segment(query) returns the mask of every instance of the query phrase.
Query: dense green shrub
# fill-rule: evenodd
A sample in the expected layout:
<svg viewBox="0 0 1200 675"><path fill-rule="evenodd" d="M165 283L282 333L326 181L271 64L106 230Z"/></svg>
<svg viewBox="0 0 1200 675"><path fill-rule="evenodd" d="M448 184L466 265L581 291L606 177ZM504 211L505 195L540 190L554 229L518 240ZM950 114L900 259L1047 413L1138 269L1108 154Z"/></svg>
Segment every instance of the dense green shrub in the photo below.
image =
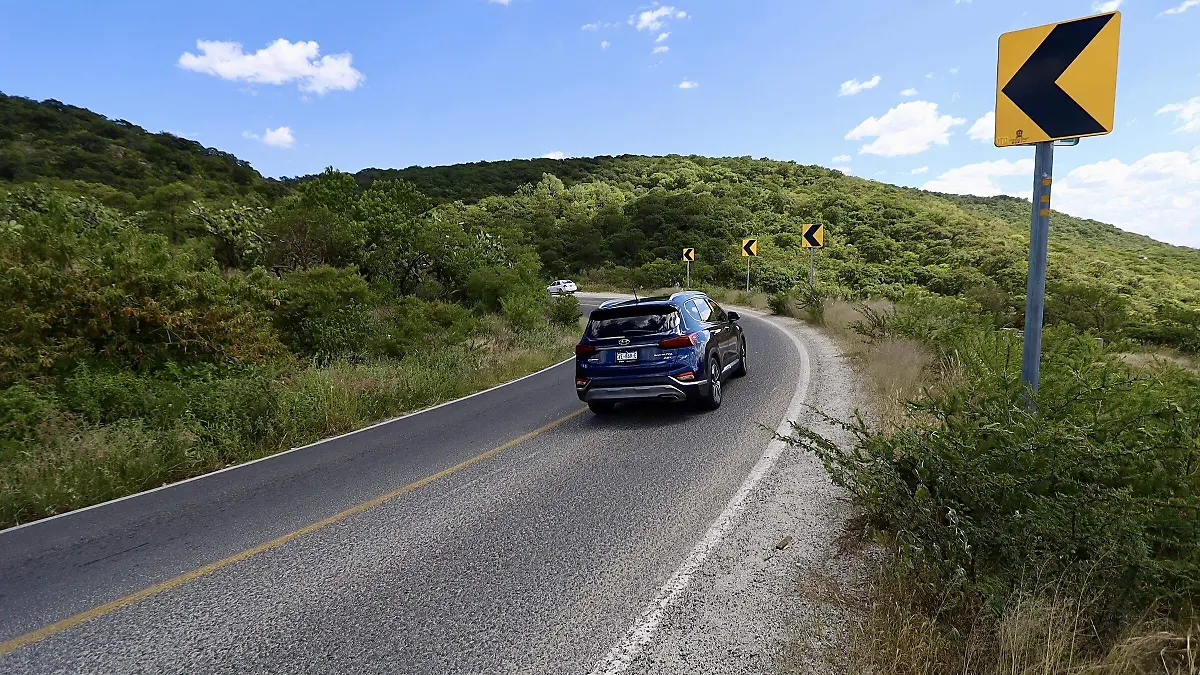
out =
<svg viewBox="0 0 1200 675"><path fill-rule="evenodd" d="M552 299L550 303L550 321L555 324L568 326L576 324L582 315L579 300L573 295L562 295Z"/></svg>
<svg viewBox="0 0 1200 675"><path fill-rule="evenodd" d="M547 300L543 293L524 289L517 289L508 293L501 299L502 313L505 319L516 329L522 331L529 331L546 324Z"/></svg>
<svg viewBox="0 0 1200 675"><path fill-rule="evenodd" d="M768 308L775 314L783 316L794 316L797 308L792 294L785 292L778 292L771 295L768 300Z"/></svg>
<svg viewBox="0 0 1200 675"><path fill-rule="evenodd" d="M412 297L407 297L384 305L379 305L374 309L375 325L369 345L369 350L372 354L397 358L402 357L411 351L458 344L481 331L479 318L461 305L436 301L427 301Z"/></svg>
<svg viewBox="0 0 1200 675"><path fill-rule="evenodd" d="M891 433L874 432L860 422L846 425L859 439L855 447L841 447L800 426L792 441L816 451L837 483L850 489L860 500L877 526L896 534L908 564L936 576L947 592L1001 600L1028 575L1085 582L1100 600L1097 624L1140 613L1161 600L1165 608L1186 609L1200 594L1200 377L1177 368L1135 371L1095 341L1062 328L1047 330L1040 388L1034 399L1036 413L1027 408L1020 380L1021 344L1017 335L965 325L940 337L956 358L956 386L914 404L912 425Z"/></svg>
<svg viewBox="0 0 1200 675"><path fill-rule="evenodd" d="M0 443L7 441L21 441L33 438L38 425L48 418L53 408L53 403L40 396L25 384L16 384L0 390Z"/></svg>
<svg viewBox="0 0 1200 675"><path fill-rule="evenodd" d="M491 266L484 266L476 269L470 273L466 283L466 298L469 303L485 311L492 312L499 312L502 308L501 300L513 287L519 287L522 283L519 272L508 268Z"/></svg>
<svg viewBox="0 0 1200 675"><path fill-rule="evenodd" d="M362 350L368 338L370 327L370 296L368 284L353 268L334 268L327 265L284 275L282 280L277 321L287 343L297 352L305 355L328 357L351 354Z"/></svg>
<svg viewBox="0 0 1200 675"><path fill-rule="evenodd" d="M190 362L262 361L276 356L283 350L269 321L275 294L262 270L246 274L223 274L215 264L205 264L186 248L171 245L164 236L143 233L118 214L98 204L36 187L17 189L0 199L0 266L6 271L0 279L0 385L62 372L81 362L101 361L136 368L158 368L171 361Z"/></svg>

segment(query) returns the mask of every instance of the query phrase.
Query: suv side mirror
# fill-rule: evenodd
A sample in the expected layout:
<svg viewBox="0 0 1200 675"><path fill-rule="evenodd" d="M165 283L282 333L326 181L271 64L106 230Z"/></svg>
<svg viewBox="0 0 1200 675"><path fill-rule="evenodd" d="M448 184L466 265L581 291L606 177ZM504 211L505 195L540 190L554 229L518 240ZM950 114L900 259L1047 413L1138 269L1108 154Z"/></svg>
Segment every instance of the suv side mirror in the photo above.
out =
<svg viewBox="0 0 1200 675"><path fill-rule="evenodd" d="M740 319L740 315L734 311L727 312L727 317L729 321L734 322L738 321Z"/></svg>

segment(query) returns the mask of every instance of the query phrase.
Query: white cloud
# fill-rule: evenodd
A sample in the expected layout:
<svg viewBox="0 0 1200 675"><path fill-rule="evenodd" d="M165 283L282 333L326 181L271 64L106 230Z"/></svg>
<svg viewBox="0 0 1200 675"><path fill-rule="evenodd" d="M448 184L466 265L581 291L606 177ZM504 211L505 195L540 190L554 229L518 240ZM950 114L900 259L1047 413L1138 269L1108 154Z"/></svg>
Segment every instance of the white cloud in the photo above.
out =
<svg viewBox="0 0 1200 675"><path fill-rule="evenodd" d="M667 25L667 20L672 18L681 19L687 18L686 12L678 11L672 6L661 6L654 9L643 11L631 17L628 22L640 31L648 30L653 31L658 31Z"/></svg>
<svg viewBox="0 0 1200 675"><path fill-rule="evenodd" d="M1192 7L1200 5L1200 0L1184 0L1180 5L1168 9L1160 13L1160 15L1169 15L1182 14Z"/></svg>
<svg viewBox="0 0 1200 675"><path fill-rule="evenodd" d="M652 50L652 54L666 53L670 51L670 47L665 45L661 45L656 47Z"/></svg>
<svg viewBox="0 0 1200 675"><path fill-rule="evenodd" d="M676 86L680 89L694 89L699 87L699 84L695 81L685 79Z"/></svg>
<svg viewBox="0 0 1200 675"><path fill-rule="evenodd" d="M912 169L910 172L911 175L920 175L928 172L929 168L928 166L922 166Z"/></svg>
<svg viewBox="0 0 1200 675"><path fill-rule="evenodd" d="M908 88L901 91L900 94L901 96L910 97L918 95L918 90L914 88Z"/></svg>
<svg viewBox="0 0 1200 675"><path fill-rule="evenodd" d="M847 166L834 166L829 168L842 172L842 173L848 175L852 175L853 171L851 167Z"/></svg>
<svg viewBox="0 0 1200 675"><path fill-rule="evenodd" d="M964 124L966 120L948 115L939 115L937 104L925 101L912 101L897 105L879 118L870 117L846 134L845 140L863 140L869 138L876 139L860 148L860 153L890 156L915 154L925 151L935 144L947 145L954 126Z"/></svg>
<svg viewBox="0 0 1200 675"><path fill-rule="evenodd" d="M1175 113L1176 121L1179 125L1174 132L1200 132L1200 97L1194 97L1186 102L1165 105L1158 110L1156 114Z"/></svg>
<svg viewBox="0 0 1200 675"><path fill-rule="evenodd" d="M994 141L995 122L995 115L994 111L990 111L975 121L967 132L968 137L973 140L981 142L990 142Z"/></svg>
<svg viewBox="0 0 1200 675"><path fill-rule="evenodd" d="M1002 194L1028 194L1019 192L1007 192L994 182L993 178L1024 175L1029 177L1031 184L1034 165L1033 160L1028 158L1015 161L1005 159L972 164L952 169L941 174L935 179L924 184L921 189L939 192L983 196L992 196Z"/></svg>
<svg viewBox="0 0 1200 675"><path fill-rule="evenodd" d="M841 83L838 96L850 96L858 94L864 90L871 89L879 85L881 78L879 75L875 75L868 80L861 82L856 79L852 79Z"/></svg>
<svg viewBox="0 0 1200 675"><path fill-rule="evenodd" d="M292 148L295 144L295 140L291 129L285 125L274 129L267 128L261 141L265 144L280 148Z"/></svg>
<svg viewBox="0 0 1200 675"><path fill-rule="evenodd" d="M668 39L671 34L670 32L664 32L659 34L656 38L656 43L660 43Z"/></svg>
<svg viewBox="0 0 1200 675"><path fill-rule="evenodd" d="M959 70L959 67L955 66L955 67L950 68L948 72L952 75L958 74Z"/></svg>
<svg viewBox="0 0 1200 675"><path fill-rule="evenodd" d="M1116 11L1122 4L1123 0L1095 0L1092 4L1092 10L1098 12L1109 12Z"/></svg>
<svg viewBox="0 0 1200 675"><path fill-rule="evenodd" d="M199 55L186 52L178 58L178 65L184 69L218 76L223 79L261 84L282 85L293 81L298 82L300 90L321 95L332 90L354 90L365 80L365 75L352 67L352 55L348 53L321 56L318 43L314 41L292 43L280 37L265 48L249 54L244 52L241 43L197 40Z"/></svg>
<svg viewBox="0 0 1200 675"><path fill-rule="evenodd" d="M1176 244L1200 248L1200 146L1190 152L1180 151L1154 153L1143 157L1130 164L1114 159L1077 167L1054 186L1053 203L1056 209L1078 216L1092 218Z"/></svg>
<svg viewBox="0 0 1200 675"><path fill-rule="evenodd" d="M610 44L608 41L602 41L600 44L602 50L606 50L609 48Z"/></svg>
<svg viewBox="0 0 1200 675"><path fill-rule="evenodd" d="M843 164L852 160L851 156L846 154L842 154L834 157L832 161L836 163Z"/></svg>
<svg viewBox="0 0 1200 675"><path fill-rule="evenodd" d="M934 73L930 72L931 73L927 73L925 76L926 79L934 79L935 76Z"/></svg>
<svg viewBox="0 0 1200 675"><path fill-rule="evenodd" d="M262 136L249 131L243 131L242 135L244 138L257 140L267 145L278 148L292 148L295 144L295 139L291 129L286 126L281 126L275 129L267 128Z"/></svg>
<svg viewBox="0 0 1200 675"><path fill-rule="evenodd" d="M511 0L488 0L489 2L500 5L507 6L510 4Z"/></svg>
<svg viewBox="0 0 1200 675"><path fill-rule="evenodd" d="M566 158L566 156L564 152L560 150L556 150L545 154L541 157L544 158L558 160L562 160Z"/></svg>

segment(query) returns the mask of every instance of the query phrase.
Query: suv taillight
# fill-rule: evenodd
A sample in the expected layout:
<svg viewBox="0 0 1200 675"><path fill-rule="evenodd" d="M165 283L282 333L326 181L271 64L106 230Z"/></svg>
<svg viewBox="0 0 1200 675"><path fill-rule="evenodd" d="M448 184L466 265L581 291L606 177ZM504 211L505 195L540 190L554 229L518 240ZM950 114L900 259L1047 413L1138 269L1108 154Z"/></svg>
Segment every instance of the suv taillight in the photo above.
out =
<svg viewBox="0 0 1200 675"><path fill-rule="evenodd" d="M575 355L578 357L589 356L593 354L597 351L595 346L586 344L577 344L575 348Z"/></svg>
<svg viewBox="0 0 1200 675"><path fill-rule="evenodd" d="M689 334L681 336L662 340L658 343L660 348L684 348L694 346L698 343L696 334Z"/></svg>

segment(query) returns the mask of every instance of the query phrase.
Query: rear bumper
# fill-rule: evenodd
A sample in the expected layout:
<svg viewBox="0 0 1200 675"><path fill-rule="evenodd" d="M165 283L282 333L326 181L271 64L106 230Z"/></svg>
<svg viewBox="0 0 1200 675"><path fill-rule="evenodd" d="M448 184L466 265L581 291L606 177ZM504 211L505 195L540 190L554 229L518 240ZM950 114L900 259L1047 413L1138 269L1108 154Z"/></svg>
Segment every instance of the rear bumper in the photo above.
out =
<svg viewBox="0 0 1200 675"><path fill-rule="evenodd" d="M577 395L583 402L604 401L643 400L678 401L692 400L700 396L707 385L707 381L684 382L669 376L661 377L631 378L600 378L589 381L585 387L577 387Z"/></svg>

